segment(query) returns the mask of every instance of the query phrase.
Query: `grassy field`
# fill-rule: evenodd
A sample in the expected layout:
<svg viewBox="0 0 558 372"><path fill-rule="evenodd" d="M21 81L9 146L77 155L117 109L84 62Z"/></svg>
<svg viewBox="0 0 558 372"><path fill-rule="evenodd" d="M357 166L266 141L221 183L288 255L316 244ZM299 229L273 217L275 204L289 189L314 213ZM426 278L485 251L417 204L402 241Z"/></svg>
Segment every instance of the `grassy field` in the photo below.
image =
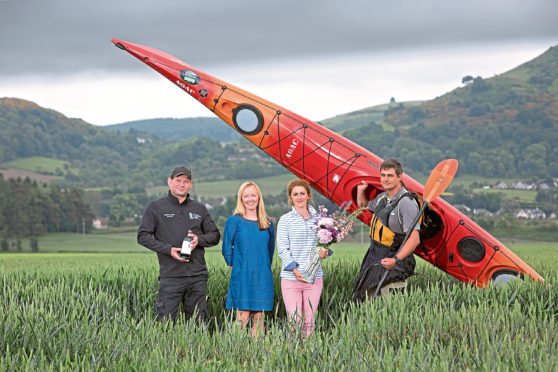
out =
<svg viewBox="0 0 558 372"><path fill-rule="evenodd" d="M529 190L517 190L509 189L505 190L491 189L474 189L473 192L478 193L502 193L505 199L513 200L526 203L534 203L537 195L537 191Z"/></svg>
<svg viewBox="0 0 558 372"><path fill-rule="evenodd" d="M89 253L105 252L109 253L124 252L143 252L147 250L136 243L136 231L132 232L105 234L87 234L85 235L73 233L68 233L48 234L39 238L39 246L40 252L57 253L71 252L76 253L84 252ZM23 243L25 249L29 244Z"/></svg>
<svg viewBox="0 0 558 372"><path fill-rule="evenodd" d="M150 251L137 244L136 239L136 234L137 230L134 228L126 228L124 232L103 233L87 234L85 235L73 233L54 233L41 236L38 241L39 245L40 254L45 253L144 253ZM510 240L500 239L509 248L513 251L530 251L529 247L535 247L534 249L538 251L551 251L558 250L558 244L551 242L535 242L517 238ZM367 248L368 244L368 238L365 231L362 237L364 243L354 242L343 242L335 246L345 252L360 252L357 254L363 254L363 250ZM25 239L22 241L23 253L31 253L28 240ZM212 247L207 251L218 250L220 251L220 247Z"/></svg>
<svg viewBox="0 0 558 372"><path fill-rule="evenodd" d="M26 158L21 158L5 163L6 166L31 172L49 174L56 174L58 171L61 175L66 173L64 166L67 162L61 160L42 157L30 157Z"/></svg>
<svg viewBox="0 0 558 372"><path fill-rule="evenodd" d="M478 289L459 282L419 259L416 271L422 274L411 278L407 295L358 304L352 301L353 282L366 247L356 243L342 243L336 246L334 255L324 262L324 289L317 318L317 331L305 342L296 339L286 319L280 291L279 260L274 260L276 303L272 312L266 315L266 336L255 339L234 324L231 312L224 310L229 274L218 247L208 249L206 255L210 272L209 295L210 322L198 326L181 322L173 326L155 322L154 304L156 299L158 267L156 255L135 243L135 233L86 236L85 250L98 253L83 253L79 235L74 237L63 234L41 239L41 249L68 253L0 253L0 300L4 310L0 316L0 370L294 370L453 370L556 370L558 366L558 296L555 289L557 278L558 247L552 243L510 243L509 247L546 278L551 287L529 282L517 282L503 288Z"/></svg>

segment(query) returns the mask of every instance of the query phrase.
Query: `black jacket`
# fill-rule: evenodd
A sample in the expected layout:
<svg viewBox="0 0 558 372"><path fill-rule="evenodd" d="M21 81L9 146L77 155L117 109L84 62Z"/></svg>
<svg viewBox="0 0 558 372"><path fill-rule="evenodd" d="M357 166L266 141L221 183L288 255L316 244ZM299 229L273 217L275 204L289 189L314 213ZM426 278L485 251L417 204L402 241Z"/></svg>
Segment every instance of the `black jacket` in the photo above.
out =
<svg viewBox="0 0 558 372"><path fill-rule="evenodd" d="M198 202L190 199L189 195L183 203L179 204L178 199L169 193L168 196L150 202L144 211L137 236L138 243L152 250L157 252L160 269L160 277L175 277L194 276L208 273L204 256L204 248L216 245L220 238L220 233L205 206ZM198 235L198 244L192 252L192 263L186 263L175 260L170 254L172 247L181 247L184 238L187 234L188 230L192 230L193 234Z"/></svg>

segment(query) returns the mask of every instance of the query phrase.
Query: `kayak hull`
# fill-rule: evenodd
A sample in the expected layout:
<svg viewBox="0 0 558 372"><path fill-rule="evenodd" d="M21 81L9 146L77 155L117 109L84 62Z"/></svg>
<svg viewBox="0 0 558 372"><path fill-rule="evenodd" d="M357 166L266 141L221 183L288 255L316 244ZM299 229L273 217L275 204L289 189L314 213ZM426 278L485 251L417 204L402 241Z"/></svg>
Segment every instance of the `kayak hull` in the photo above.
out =
<svg viewBox="0 0 558 372"><path fill-rule="evenodd" d="M364 180L370 185L367 191L370 198L383 191L380 181L379 168L383 160L372 152L334 132L318 124L248 92L205 73L164 52L151 48L119 40L113 39L115 45L131 54L164 76L209 109L226 123L298 177L307 180L313 188L338 205L344 202L352 202L349 212L355 210L357 186ZM415 250L415 254L461 281L481 287L493 282L505 281L518 277L528 277L534 280L543 281L542 277L503 244L466 216L439 197L429 203L433 211L432 216L438 227L426 233L422 240L423 244ZM425 187L404 173L402 179L408 189L422 195ZM372 216L366 211L358 217L368 225Z"/></svg>

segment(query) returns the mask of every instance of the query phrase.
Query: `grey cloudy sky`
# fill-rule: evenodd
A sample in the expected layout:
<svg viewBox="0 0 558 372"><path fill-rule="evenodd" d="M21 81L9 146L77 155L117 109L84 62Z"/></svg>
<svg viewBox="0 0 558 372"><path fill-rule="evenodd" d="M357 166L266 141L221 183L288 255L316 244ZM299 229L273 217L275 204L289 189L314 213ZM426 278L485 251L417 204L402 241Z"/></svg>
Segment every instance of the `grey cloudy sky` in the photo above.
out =
<svg viewBox="0 0 558 372"><path fill-rule="evenodd" d="M304 102L302 115L317 119L360 108L340 105L334 109L327 101L338 102L348 95L353 104L362 107L386 102L391 96L420 99L442 94L452 85L438 85L438 80L453 81L453 87L458 85L461 72L476 75L499 73L535 57L558 42L558 0L474 0L470 1L444 0L403 1L351 0L338 1L294 0L269 2L261 0L207 1L23 0L0 0L0 95L29 99L70 116L81 117L95 125L158 116L198 116L207 114L192 108L172 85L148 71L147 67L112 45L110 38L126 40L163 50L209 73L247 89L254 88L259 95L269 94L287 108L318 91L317 103ZM326 84L327 72L336 71L351 79L341 88ZM414 85L411 76L419 74L429 81L432 92L426 88L427 80ZM170 100L173 107L184 104L184 111L167 110L162 103ZM139 106L149 106L149 102L163 110L140 110ZM364 94L382 89L383 98ZM332 98L324 95L324 90L332 92ZM409 91L401 91L399 85L408 87ZM119 109L113 108L114 101L119 102ZM142 90L142 97L136 96L137 90ZM297 96L301 90L307 94Z"/></svg>

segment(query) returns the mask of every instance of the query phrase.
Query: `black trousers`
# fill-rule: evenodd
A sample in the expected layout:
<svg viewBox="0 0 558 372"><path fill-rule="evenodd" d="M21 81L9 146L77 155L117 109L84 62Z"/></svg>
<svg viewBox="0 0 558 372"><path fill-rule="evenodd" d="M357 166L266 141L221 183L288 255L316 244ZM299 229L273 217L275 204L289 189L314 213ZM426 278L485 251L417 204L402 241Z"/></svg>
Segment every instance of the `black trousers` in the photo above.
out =
<svg viewBox="0 0 558 372"><path fill-rule="evenodd" d="M413 275L416 263L413 253L407 257L398 265L393 269L388 271L379 263L382 259L388 257L393 258L397 252L397 247L388 247L378 243L373 240L362 262L360 272L355 282L354 293L355 300L360 301L365 300L367 291L378 286L386 270L388 273L381 287L393 282L404 280Z"/></svg>
<svg viewBox="0 0 558 372"><path fill-rule="evenodd" d="M170 278L159 278L159 291L156 306L157 320L170 319L174 322L177 317L179 306L182 302L182 311L186 320L190 319L196 312L196 320L203 320L208 317L207 294L207 289L208 275L204 274L198 276Z"/></svg>

